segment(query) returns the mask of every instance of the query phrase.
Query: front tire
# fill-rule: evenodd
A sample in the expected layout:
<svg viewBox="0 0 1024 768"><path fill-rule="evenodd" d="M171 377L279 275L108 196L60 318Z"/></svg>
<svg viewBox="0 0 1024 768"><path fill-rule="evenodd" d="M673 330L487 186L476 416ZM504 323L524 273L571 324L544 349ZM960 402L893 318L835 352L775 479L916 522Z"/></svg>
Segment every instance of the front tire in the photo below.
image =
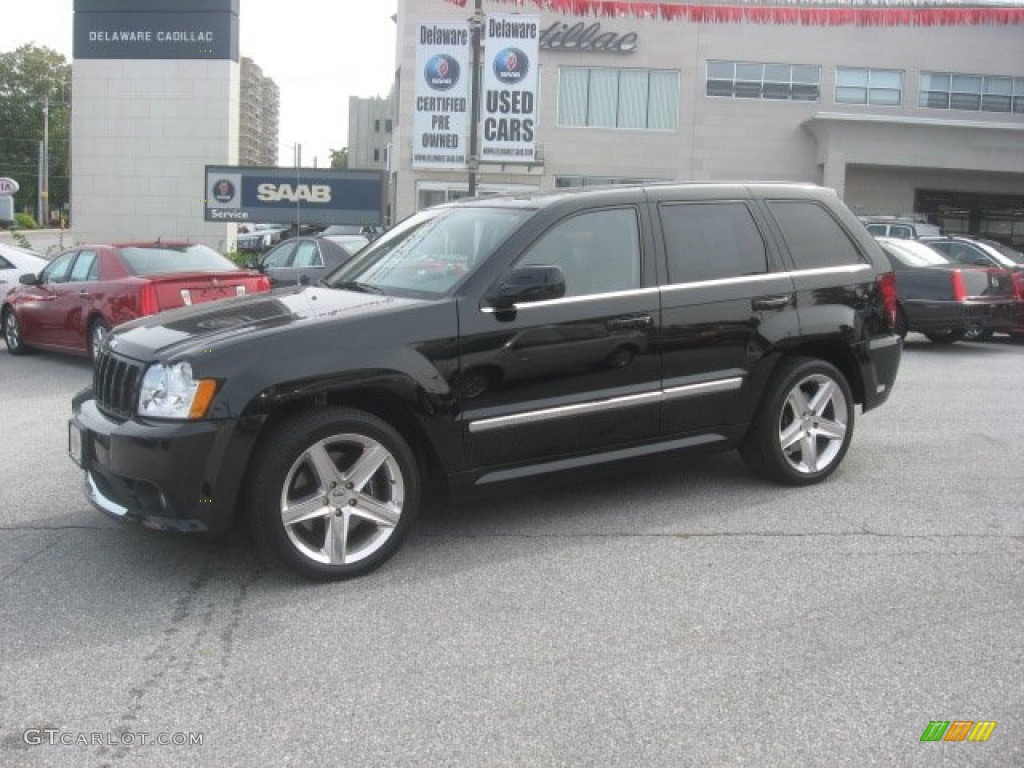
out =
<svg viewBox="0 0 1024 768"><path fill-rule="evenodd" d="M803 486L819 482L834 472L844 458L853 434L855 407L851 391L844 375L832 365L824 361L807 358L794 358L782 362L774 376L759 410L740 448L741 454L748 466L767 479L783 484Z"/></svg>
<svg viewBox="0 0 1024 768"><path fill-rule="evenodd" d="M398 550L420 506L420 480L416 461L408 444L391 426L371 414L348 408L333 407L302 413L278 425L264 438L251 467L247 496L257 545L277 556L288 568L308 578L321 581L339 580L362 575L381 565Z"/></svg>
<svg viewBox="0 0 1024 768"><path fill-rule="evenodd" d="M28 350L24 343L19 321L15 311L11 308L7 308L4 312L2 320L3 335L10 354L18 356L26 354Z"/></svg>

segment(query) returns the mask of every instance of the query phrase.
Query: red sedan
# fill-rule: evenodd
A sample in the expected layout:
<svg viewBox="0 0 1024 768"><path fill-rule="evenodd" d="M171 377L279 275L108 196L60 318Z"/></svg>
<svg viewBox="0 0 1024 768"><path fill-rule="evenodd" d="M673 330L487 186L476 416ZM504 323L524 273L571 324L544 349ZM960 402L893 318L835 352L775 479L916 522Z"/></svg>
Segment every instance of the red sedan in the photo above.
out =
<svg viewBox="0 0 1024 768"><path fill-rule="evenodd" d="M209 247L196 243L158 242L83 246L57 256L37 275L21 275L18 286L0 298L3 335L10 352L18 356L31 347L90 356L109 329L129 320L168 309L269 290L269 280L258 272L241 269Z"/></svg>

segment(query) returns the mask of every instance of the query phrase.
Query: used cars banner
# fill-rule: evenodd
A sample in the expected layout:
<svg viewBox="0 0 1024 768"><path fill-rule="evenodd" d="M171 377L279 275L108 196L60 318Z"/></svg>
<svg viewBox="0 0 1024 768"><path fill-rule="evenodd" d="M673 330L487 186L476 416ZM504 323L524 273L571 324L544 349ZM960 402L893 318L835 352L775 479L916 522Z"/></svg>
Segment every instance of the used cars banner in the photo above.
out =
<svg viewBox="0 0 1024 768"><path fill-rule="evenodd" d="M483 69L484 84L481 109L482 120L480 160L484 163L534 163L536 158L535 131L538 116L537 95L539 53L540 20L538 16L508 14L495 14L488 17L486 24L486 57Z"/></svg>
<svg viewBox="0 0 1024 768"><path fill-rule="evenodd" d="M417 31L416 97L414 115L414 139L412 166L418 168L465 168L468 156L468 128L471 108L470 99L471 72L469 62L471 36L468 23L419 23Z"/></svg>

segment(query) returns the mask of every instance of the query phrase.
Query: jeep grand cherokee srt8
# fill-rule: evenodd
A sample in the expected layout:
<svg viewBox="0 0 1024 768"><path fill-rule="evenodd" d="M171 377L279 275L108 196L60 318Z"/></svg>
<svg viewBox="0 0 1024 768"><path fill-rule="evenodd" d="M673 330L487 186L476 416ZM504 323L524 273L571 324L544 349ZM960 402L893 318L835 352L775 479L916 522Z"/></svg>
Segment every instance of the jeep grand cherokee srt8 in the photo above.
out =
<svg viewBox="0 0 1024 768"><path fill-rule="evenodd" d="M807 185L735 184L666 184L462 201L418 212L378 239L319 285L299 286L140 319L112 332L95 360L93 387L75 396L69 429L72 456L84 469L86 494L99 510L161 529L217 533L240 515L252 525L258 543L308 578L333 579L363 574L396 552L418 510L427 480L452 493L653 454L738 448L753 470L779 483L802 485L823 480L839 466L851 442L856 403L866 412L889 397L901 356L892 273L875 240L829 190Z"/></svg>

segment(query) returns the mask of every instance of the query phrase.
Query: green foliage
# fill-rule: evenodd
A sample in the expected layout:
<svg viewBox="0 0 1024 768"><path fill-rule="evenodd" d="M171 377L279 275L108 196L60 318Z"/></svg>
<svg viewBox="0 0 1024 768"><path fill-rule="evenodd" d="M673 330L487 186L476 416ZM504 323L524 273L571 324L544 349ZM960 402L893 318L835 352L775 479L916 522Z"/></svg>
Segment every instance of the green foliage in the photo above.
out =
<svg viewBox="0 0 1024 768"><path fill-rule="evenodd" d="M348 169L348 148L343 148L339 150L329 149L331 161L330 167L333 169Z"/></svg>
<svg viewBox="0 0 1024 768"><path fill-rule="evenodd" d="M0 176L8 176L18 181L21 190L15 195L15 208L22 210L36 210L40 143L43 139L44 111L48 103L49 124L49 209L59 209L69 200L71 67L63 55L49 48L26 44L11 52L0 53Z"/></svg>
<svg viewBox="0 0 1024 768"><path fill-rule="evenodd" d="M29 241L23 233L19 231L12 231L12 237L18 246L27 250L34 250Z"/></svg>
<svg viewBox="0 0 1024 768"><path fill-rule="evenodd" d="M29 214L19 212L15 214L15 224L18 229L35 229L39 227L34 217Z"/></svg>

